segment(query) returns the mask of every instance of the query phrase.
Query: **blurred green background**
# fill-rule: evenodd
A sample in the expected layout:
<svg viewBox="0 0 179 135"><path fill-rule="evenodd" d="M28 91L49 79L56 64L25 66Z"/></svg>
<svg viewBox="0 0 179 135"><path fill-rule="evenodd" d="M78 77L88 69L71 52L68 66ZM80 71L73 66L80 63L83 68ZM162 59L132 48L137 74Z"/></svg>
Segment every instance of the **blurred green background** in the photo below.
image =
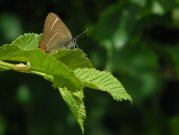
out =
<svg viewBox="0 0 179 135"><path fill-rule="evenodd" d="M43 25L46 15L50 12L54 12L60 16L70 30L73 36L77 35L88 29L88 35L82 38L78 42L78 46L86 52L97 69L109 71L122 82L128 93L132 96L134 101L132 105L128 102L115 102L109 95L105 93L89 89L85 89L85 102L87 113L87 117L85 123L85 135L179 135L179 5L179 0L98 0L94 1L90 0L11 0L0 0L0 45L13 41L20 35L26 33L41 33L43 29ZM50 83L38 76L7 71L0 73L0 135L77 135L81 134L80 128L69 110L63 101L58 91L53 89Z"/></svg>

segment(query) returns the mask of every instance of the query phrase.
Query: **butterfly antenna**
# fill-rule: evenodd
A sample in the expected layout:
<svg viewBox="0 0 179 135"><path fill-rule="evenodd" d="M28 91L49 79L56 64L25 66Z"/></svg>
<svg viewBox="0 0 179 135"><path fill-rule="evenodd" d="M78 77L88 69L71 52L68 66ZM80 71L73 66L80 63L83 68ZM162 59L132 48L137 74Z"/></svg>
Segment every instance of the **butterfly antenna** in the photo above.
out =
<svg viewBox="0 0 179 135"><path fill-rule="evenodd" d="M85 30L85 31L73 38L73 44L74 44L73 48L78 48L77 42L79 38L85 37L84 36L84 34L87 33L88 29Z"/></svg>
<svg viewBox="0 0 179 135"><path fill-rule="evenodd" d="M75 37L74 39L78 39L84 37L84 34L87 33L88 29L85 30L85 31Z"/></svg>

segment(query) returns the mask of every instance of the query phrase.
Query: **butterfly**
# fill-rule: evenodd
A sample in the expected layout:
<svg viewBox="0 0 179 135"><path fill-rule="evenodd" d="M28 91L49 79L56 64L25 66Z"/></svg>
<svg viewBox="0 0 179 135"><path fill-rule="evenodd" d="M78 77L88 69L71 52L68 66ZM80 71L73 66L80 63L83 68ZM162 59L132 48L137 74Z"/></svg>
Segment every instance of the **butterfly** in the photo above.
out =
<svg viewBox="0 0 179 135"><path fill-rule="evenodd" d="M48 53L49 52L53 52L59 49L67 49L74 48L76 43L76 38L73 39L71 33L67 27L62 21L59 17L59 16L54 13L50 12L47 16L44 25L44 27L41 40L40 43L40 50L41 50Z"/></svg>

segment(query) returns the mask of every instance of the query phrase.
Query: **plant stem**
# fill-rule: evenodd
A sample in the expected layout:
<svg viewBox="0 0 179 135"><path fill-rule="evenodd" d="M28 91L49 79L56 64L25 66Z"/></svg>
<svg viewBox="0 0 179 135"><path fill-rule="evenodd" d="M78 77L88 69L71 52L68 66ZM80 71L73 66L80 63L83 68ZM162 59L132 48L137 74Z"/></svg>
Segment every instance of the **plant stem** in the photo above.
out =
<svg viewBox="0 0 179 135"><path fill-rule="evenodd" d="M0 66L7 69L10 69L21 72L28 72L29 68L25 65L23 63L17 64L13 64L5 62L0 60Z"/></svg>
<svg viewBox="0 0 179 135"><path fill-rule="evenodd" d="M0 67L4 68L5 69L10 69L20 72L30 73L38 75L43 77L47 79L47 80L51 80L52 82L53 78L51 75L47 75L47 74L41 72L29 70L31 69L26 65L22 63L17 64L13 64L6 62L0 60Z"/></svg>

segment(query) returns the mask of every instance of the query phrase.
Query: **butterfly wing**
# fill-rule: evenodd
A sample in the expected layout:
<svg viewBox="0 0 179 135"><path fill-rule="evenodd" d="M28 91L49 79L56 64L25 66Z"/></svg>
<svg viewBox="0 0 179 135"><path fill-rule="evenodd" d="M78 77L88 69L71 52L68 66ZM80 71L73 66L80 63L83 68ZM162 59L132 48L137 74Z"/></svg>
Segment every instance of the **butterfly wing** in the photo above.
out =
<svg viewBox="0 0 179 135"><path fill-rule="evenodd" d="M53 13L49 13L46 18L43 31L42 38L40 44L40 46L41 50L45 50L47 52L51 52L56 50L59 49L67 48L70 44L72 40L72 36L69 30L59 17L55 14Z"/></svg>

